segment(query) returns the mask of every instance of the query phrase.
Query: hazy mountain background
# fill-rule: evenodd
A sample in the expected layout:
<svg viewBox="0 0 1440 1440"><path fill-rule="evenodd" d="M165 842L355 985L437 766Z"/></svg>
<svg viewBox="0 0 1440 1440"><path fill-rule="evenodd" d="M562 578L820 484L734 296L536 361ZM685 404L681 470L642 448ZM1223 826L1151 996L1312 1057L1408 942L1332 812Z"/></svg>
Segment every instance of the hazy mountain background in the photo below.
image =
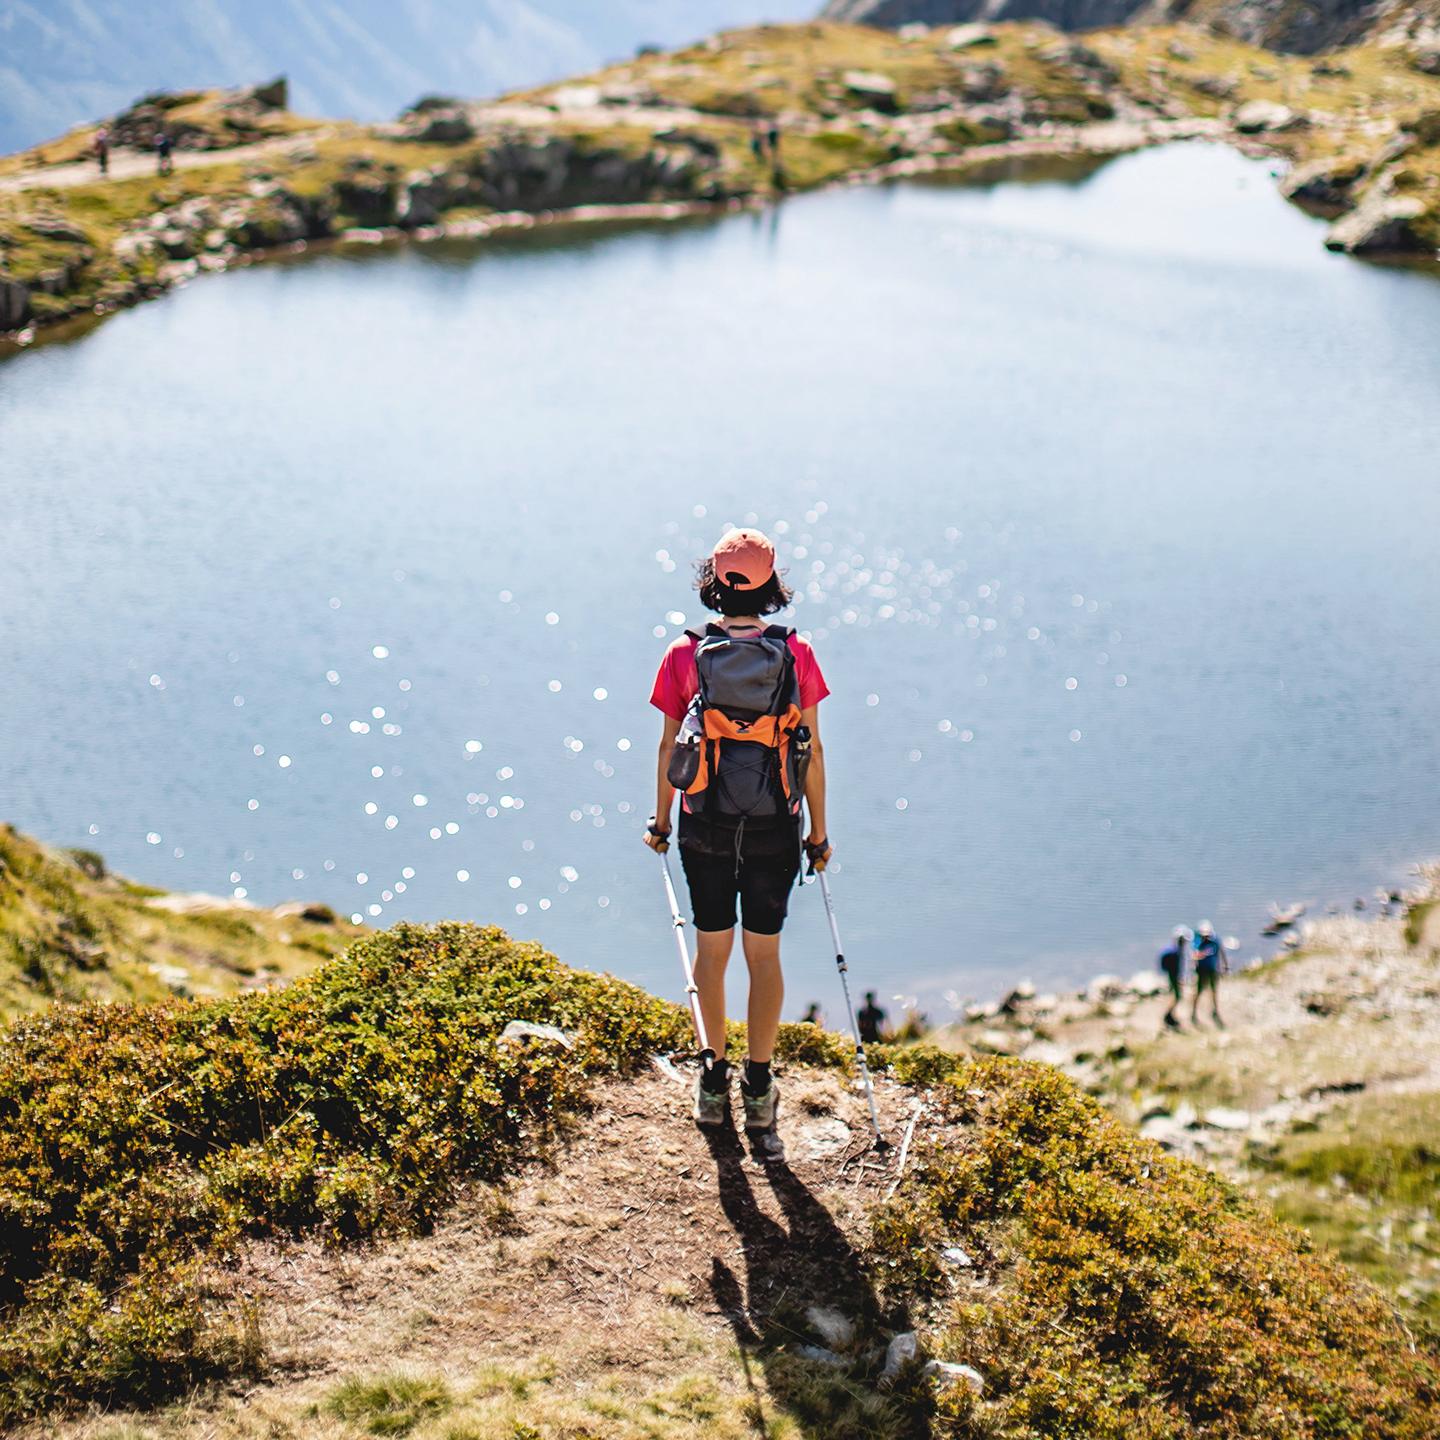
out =
<svg viewBox="0 0 1440 1440"><path fill-rule="evenodd" d="M810 16L819 0L186 0L0 0L0 153L60 134L74 124L116 111L145 91L249 83L283 72L291 78L291 107L304 112L368 119L387 118L426 91L478 96L565 76L631 54L640 43L675 45L727 26Z"/></svg>

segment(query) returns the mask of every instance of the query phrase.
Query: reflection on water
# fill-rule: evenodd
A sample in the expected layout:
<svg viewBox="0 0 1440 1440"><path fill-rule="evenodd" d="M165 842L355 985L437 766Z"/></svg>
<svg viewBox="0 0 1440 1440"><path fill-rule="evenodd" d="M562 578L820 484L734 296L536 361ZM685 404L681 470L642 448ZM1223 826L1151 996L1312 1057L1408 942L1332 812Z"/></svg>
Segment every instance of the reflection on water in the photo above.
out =
<svg viewBox="0 0 1440 1440"><path fill-rule="evenodd" d="M822 710L835 789L836 891L859 978L883 993L984 993L1021 972L1049 981L1146 963L1172 925L1209 916L1249 941L1270 898L1349 896L1433 847L1434 704L1440 676L1435 565L1440 285L1327 256L1312 223L1280 202L1265 169L1219 149L1180 147L1117 161L1072 183L907 185L817 194L767 212L651 229L543 231L495 243L328 256L236 273L115 319L74 346L45 346L0 366L0 480L8 502L0 590L7 626L4 815L49 840L92 844L145 881L274 901L300 893L376 921L458 915L498 920L576 960L676 991L660 877L636 837L652 803L656 718L643 702L665 641L697 618L689 567L728 522L760 523L775 535L836 696ZM817 896L797 894L788 963L794 1014L835 983Z"/></svg>

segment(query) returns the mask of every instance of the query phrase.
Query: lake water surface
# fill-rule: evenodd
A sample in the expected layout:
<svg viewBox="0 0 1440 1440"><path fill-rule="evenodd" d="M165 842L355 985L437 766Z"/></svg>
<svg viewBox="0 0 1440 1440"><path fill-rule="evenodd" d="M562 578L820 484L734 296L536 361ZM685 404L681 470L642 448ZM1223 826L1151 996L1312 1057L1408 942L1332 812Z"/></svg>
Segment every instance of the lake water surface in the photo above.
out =
<svg viewBox="0 0 1440 1440"><path fill-rule="evenodd" d="M651 806L657 717L645 705L659 652L697 614L689 568L729 522L756 522L776 535L835 695L822 709L832 777L837 896L857 979L887 995L987 994L1020 974L1055 983L1149 963L1172 924L1209 918L1252 943L1271 898L1347 901L1437 848L1440 669L1440 283L1326 255L1316 225L1280 201L1266 168L1221 149L1188 145L1118 160L1079 182L836 190L711 223L315 259L216 278L0 365L1 816L53 842L94 845L121 871L166 887L324 900L378 922L458 916L497 921L561 954L676 994L678 975L656 865L636 839ZM840 1008L817 894L799 892L788 947L792 1014L813 996Z"/></svg>

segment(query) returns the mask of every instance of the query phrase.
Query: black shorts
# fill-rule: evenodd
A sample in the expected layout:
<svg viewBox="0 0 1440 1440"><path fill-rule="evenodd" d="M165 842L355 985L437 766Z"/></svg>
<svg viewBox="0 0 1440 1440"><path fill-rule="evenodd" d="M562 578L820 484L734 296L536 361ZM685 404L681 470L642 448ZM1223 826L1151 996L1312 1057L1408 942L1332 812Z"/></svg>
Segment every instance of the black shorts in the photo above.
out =
<svg viewBox="0 0 1440 1440"><path fill-rule="evenodd" d="M690 892L694 924L697 931L724 931L736 926L737 898L742 927L753 934L772 935L780 933L786 917L790 894L799 874L799 839L797 829L788 823L765 830L748 830L737 838L734 832L701 825L682 815L679 840L682 864Z"/></svg>

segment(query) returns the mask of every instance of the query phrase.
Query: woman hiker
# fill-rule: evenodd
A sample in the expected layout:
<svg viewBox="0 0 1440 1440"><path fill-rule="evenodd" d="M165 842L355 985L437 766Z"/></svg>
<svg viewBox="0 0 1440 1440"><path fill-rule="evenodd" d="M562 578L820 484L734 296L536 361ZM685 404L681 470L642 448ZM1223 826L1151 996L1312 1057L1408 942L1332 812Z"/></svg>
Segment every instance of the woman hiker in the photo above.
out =
<svg viewBox="0 0 1440 1440"><path fill-rule="evenodd" d="M650 699L664 717L659 748L656 809L643 839L660 854L669 848L675 790L682 792L678 839L698 939L694 970L705 1043L694 1095L694 1119L703 1126L728 1122L730 1069L725 1052L725 972L732 949L738 904L743 950L749 973L748 1048L740 1085L747 1131L774 1129L779 1095L770 1069L783 998L779 937L800 866L802 807L810 824L803 848L812 868L823 869L832 852L826 836L825 772L816 711L829 690L810 644L786 628L767 624L766 617L786 608L793 596L776 572L774 545L756 529L728 531L698 570L700 602L719 617L702 632L687 632L666 649Z"/></svg>

